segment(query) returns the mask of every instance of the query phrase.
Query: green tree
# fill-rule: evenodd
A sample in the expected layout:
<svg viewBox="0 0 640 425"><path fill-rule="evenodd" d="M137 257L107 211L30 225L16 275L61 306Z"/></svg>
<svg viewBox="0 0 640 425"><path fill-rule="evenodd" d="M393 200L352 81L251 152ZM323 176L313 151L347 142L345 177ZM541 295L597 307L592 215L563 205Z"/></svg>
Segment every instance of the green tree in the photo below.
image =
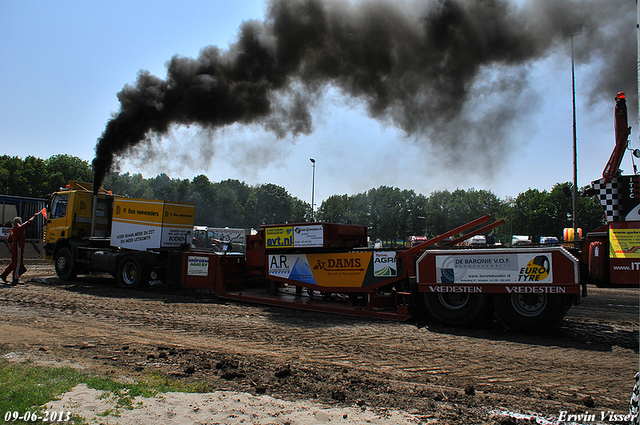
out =
<svg viewBox="0 0 640 425"><path fill-rule="evenodd" d="M291 197L287 191L283 188L274 184L269 183L256 187L256 196L262 215L262 224L284 223L290 221L292 212Z"/></svg>
<svg viewBox="0 0 640 425"><path fill-rule="evenodd" d="M211 214L214 207L214 194L213 185L207 176L202 174L197 176L192 180L191 185L190 197L189 202L195 204L195 224L200 225L210 225Z"/></svg>
<svg viewBox="0 0 640 425"><path fill-rule="evenodd" d="M149 180L143 178L142 174L136 174L132 175L128 173L123 174L115 173L110 173L106 178L103 185L106 190L109 190L118 195L134 198L155 199L155 195L149 184Z"/></svg>
<svg viewBox="0 0 640 425"><path fill-rule="evenodd" d="M23 160L16 156L12 157L5 155L0 158L0 175L2 179L3 192L10 195L32 197L42 197L46 196L46 182L43 178L46 174L46 168L44 160L32 156L28 156Z"/></svg>
<svg viewBox="0 0 640 425"><path fill-rule="evenodd" d="M319 207L315 215L317 220L322 221L338 223L346 223L346 216L348 215L349 197L346 195L333 195L323 201Z"/></svg>
<svg viewBox="0 0 640 425"><path fill-rule="evenodd" d="M541 193L538 189L528 189L527 191L518 195L514 202L512 209L512 229L514 234L526 235L532 237L534 241L541 236L553 225L551 215L553 211L553 206L549 199L548 193L544 189Z"/></svg>
<svg viewBox="0 0 640 425"><path fill-rule="evenodd" d="M245 183L235 179L229 179L216 184L217 192L215 200L216 204L221 204L222 210L221 218L225 221L219 223L220 226L239 227L250 227L247 218L247 203L250 195L254 189ZM233 200L233 204L225 205L222 196L226 196L228 200Z"/></svg>
<svg viewBox="0 0 640 425"><path fill-rule="evenodd" d="M530 189L514 198L501 200L489 191L476 189L433 192L428 198L411 190L383 186L353 195L333 195L322 202L315 216L317 220L344 223L352 223L367 226L370 236L388 241L425 233L425 224L429 236L438 235L489 213L495 219L505 218L508 224L494 232L509 242L512 233L536 237L550 235L561 236L563 229L572 225L572 208L570 183L557 183L550 192ZM105 180L104 187L116 194L132 197L194 203L196 207L196 223L214 226L245 227L257 227L262 224L309 221L310 217L309 204L292 196L283 188L273 184L251 185L232 179L213 183L203 174L192 179L173 179L164 173L146 180L141 174L110 173ZM0 157L0 193L19 196L44 197L71 180L92 181L91 167L88 162L73 156L62 154L43 160L29 155L23 159L6 155ZM596 197L580 197L578 205L578 226L587 232L607 223L601 207Z"/></svg>
<svg viewBox="0 0 640 425"><path fill-rule="evenodd" d="M262 213L261 208L259 204L258 197L256 191L252 189L244 204L244 228L258 228L261 224L265 224L263 220L266 215Z"/></svg>
<svg viewBox="0 0 640 425"><path fill-rule="evenodd" d="M46 185L45 192L51 193L66 185L69 181L92 182L93 177L91 167L89 162L77 157L66 154L61 154L52 156L45 160L46 172Z"/></svg>
<svg viewBox="0 0 640 425"><path fill-rule="evenodd" d="M483 216L490 215L494 221L505 216L507 208L504 202L491 192L486 190L479 190L471 189L467 191L458 188L454 192L444 191L439 191L433 192L427 200L426 211L426 215L430 230L432 236L439 235Z"/></svg>
<svg viewBox="0 0 640 425"><path fill-rule="evenodd" d="M580 199L578 213L578 221L585 232L594 230L599 227L607 223L606 217L599 200L595 197L585 197Z"/></svg>
<svg viewBox="0 0 640 425"><path fill-rule="evenodd" d="M292 198L291 216L290 218L292 222L306 222L311 220L311 216L310 211L311 205L308 203L296 197Z"/></svg>

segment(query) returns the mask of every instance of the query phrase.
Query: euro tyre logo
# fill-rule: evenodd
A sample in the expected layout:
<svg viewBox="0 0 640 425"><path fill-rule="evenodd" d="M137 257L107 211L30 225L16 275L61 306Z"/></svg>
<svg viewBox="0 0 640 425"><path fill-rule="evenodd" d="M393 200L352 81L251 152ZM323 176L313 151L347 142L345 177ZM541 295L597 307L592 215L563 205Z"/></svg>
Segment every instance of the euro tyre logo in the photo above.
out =
<svg viewBox="0 0 640 425"><path fill-rule="evenodd" d="M550 263L548 257L545 255L539 255L529 261L524 272L527 277L527 280L532 281L542 281L546 279L549 275L550 269Z"/></svg>

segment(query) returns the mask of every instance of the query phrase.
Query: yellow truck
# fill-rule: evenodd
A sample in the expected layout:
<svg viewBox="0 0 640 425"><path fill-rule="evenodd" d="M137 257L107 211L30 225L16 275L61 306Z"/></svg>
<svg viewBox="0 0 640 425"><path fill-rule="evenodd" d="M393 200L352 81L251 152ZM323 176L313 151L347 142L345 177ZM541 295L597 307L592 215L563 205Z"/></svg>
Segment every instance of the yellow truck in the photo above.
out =
<svg viewBox="0 0 640 425"><path fill-rule="evenodd" d="M113 195L103 189L94 191L92 184L72 181L66 187L53 194L48 210L44 239L44 259L53 262L58 277L63 280L72 280L79 274L97 272L109 273L116 278L122 287L157 286L167 283L171 278L169 270L173 260L179 268L182 252L190 248L195 208L193 204L169 202L158 200L136 199Z"/></svg>

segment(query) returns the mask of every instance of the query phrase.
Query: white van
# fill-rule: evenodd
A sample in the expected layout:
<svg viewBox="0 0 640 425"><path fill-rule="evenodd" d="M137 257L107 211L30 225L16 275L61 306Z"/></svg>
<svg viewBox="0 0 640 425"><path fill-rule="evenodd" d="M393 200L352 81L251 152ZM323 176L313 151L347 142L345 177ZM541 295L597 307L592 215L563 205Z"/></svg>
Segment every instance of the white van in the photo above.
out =
<svg viewBox="0 0 640 425"><path fill-rule="evenodd" d="M520 245L531 244L531 240L529 236L512 235L512 245Z"/></svg>
<svg viewBox="0 0 640 425"><path fill-rule="evenodd" d="M466 241L467 242L469 246L486 246L487 242L486 240L486 236L482 235L476 235Z"/></svg>

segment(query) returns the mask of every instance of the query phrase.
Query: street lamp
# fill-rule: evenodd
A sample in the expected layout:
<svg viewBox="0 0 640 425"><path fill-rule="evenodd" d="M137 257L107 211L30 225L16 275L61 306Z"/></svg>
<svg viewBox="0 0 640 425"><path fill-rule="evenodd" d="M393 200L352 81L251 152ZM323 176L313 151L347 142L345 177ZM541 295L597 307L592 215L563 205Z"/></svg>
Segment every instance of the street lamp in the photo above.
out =
<svg viewBox="0 0 640 425"><path fill-rule="evenodd" d="M573 38L578 35L582 35L582 25L576 23L573 27L563 28L563 36L571 38L571 60L572 82L572 95L573 117L573 218L573 240L576 245L580 242L576 240L578 234L577 229L577 202L578 198L577 189L577 136L576 115L575 76L574 53L574 45Z"/></svg>
<svg viewBox="0 0 640 425"><path fill-rule="evenodd" d="M315 171L316 163L315 159L311 158L310 159L310 160L312 164L312 190L311 211L311 220L313 223L314 219L314 206L315 186Z"/></svg>
<svg viewBox="0 0 640 425"><path fill-rule="evenodd" d="M428 237L427 232L427 217L422 216L418 216L418 219L424 219L425 221L425 237Z"/></svg>

